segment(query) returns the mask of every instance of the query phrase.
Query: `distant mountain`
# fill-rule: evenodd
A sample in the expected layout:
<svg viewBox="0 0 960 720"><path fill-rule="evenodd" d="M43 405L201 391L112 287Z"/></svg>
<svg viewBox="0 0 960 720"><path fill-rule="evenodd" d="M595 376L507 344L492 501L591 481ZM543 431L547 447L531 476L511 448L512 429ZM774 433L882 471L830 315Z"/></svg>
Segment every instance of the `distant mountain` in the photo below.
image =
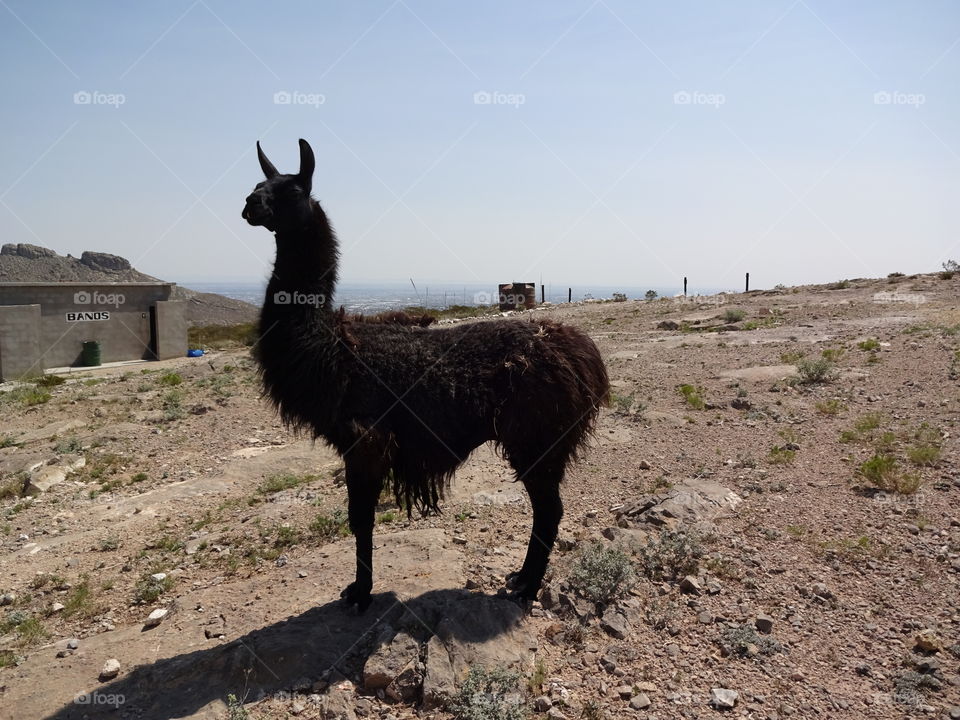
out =
<svg viewBox="0 0 960 720"><path fill-rule="evenodd" d="M156 282L160 279L135 270L127 259L114 254L86 251L78 258L68 255L63 257L51 249L29 244L4 244L0 250L0 282L85 282L94 283L117 282ZM176 286L173 299L187 302L187 319L191 326L236 324L255 321L258 313L257 306L213 293L202 293Z"/></svg>

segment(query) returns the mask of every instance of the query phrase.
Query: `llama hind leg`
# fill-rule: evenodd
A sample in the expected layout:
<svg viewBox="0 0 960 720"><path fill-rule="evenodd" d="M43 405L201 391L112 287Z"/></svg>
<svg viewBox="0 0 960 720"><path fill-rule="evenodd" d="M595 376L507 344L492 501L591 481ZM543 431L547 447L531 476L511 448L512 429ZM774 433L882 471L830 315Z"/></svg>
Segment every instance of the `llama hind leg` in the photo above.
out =
<svg viewBox="0 0 960 720"><path fill-rule="evenodd" d="M529 603L535 599L540 588L563 514L563 507L559 491L560 475L550 474L523 480L533 506L533 526L524 562L520 570L508 577L508 584L512 590L510 598Z"/></svg>

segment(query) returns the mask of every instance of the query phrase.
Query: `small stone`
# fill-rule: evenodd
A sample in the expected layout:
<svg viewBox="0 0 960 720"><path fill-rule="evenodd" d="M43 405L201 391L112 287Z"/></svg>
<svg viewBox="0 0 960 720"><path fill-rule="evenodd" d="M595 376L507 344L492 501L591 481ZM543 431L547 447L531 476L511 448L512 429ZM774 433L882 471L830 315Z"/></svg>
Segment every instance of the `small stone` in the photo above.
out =
<svg viewBox="0 0 960 720"><path fill-rule="evenodd" d="M467 538L462 536L453 536L453 543L457 545L467 545Z"/></svg>
<svg viewBox="0 0 960 720"><path fill-rule="evenodd" d="M157 582L161 582L165 580L168 574L161 572L151 575L151 579Z"/></svg>
<svg viewBox="0 0 960 720"><path fill-rule="evenodd" d="M308 575L307 571L301 570L298 573L298 577L301 578L306 578Z"/></svg>
<svg viewBox="0 0 960 720"><path fill-rule="evenodd" d="M682 579L679 585L680 590L684 592L699 595L701 594L702 588L697 578L693 576L689 575Z"/></svg>
<svg viewBox="0 0 960 720"><path fill-rule="evenodd" d="M915 640L916 647L921 650L927 652L935 652L942 649L942 644L932 629L925 629L916 635Z"/></svg>
<svg viewBox="0 0 960 720"><path fill-rule="evenodd" d="M51 607L51 611L55 613L64 610L65 606L65 605L59 602L54 602Z"/></svg>
<svg viewBox="0 0 960 720"><path fill-rule="evenodd" d="M553 707L548 710L546 717L550 720L567 720L567 718L557 707Z"/></svg>
<svg viewBox="0 0 960 720"><path fill-rule="evenodd" d="M953 720L960 720L960 706L955 706L949 709L949 717Z"/></svg>
<svg viewBox="0 0 960 720"><path fill-rule="evenodd" d="M16 596L13 592L9 592L0 596L0 606L8 606L13 604L16 600Z"/></svg>
<svg viewBox="0 0 960 720"><path fill-rule="evenodd" d="M668 656L675 658L680 655L680 648L678 644L674 643L670 643L665 647L665 651Z"/></svg>
<svg viewBox="0 0 960 720"><path fill-rule="evenodd" d="M713 688L711 691L711 704L720 709L730 709L734 708L740 695L734 690L721 688Z"/></svg>
<svg viewBox="0 0 960 720"><path fill-rule="evenodd" d="M630 626L624 615L609 608L603 615L600 624L602 629L612 636L618 639L625 639L630 630Z"/></svg>
<svg viewBox="0 0 960 720"><path fill-rule="evenodd" d="M159 625L163 620L169 611L167 608L158 608L151 612L144 623L144 628L151 628Z"/></svg>
<svg viewBox="0 0 960 720"><path fill-rule="evenodd" d="M702 624L710 624L714 622L714 616L710 612L705 610L698 614L698 622Z"/></svg>
<svg viewBox="0 0 960 720"><path fill-rule="evenodd" d="M107 681L117 677L121 668L120 663L116 658L111 658L106 661L101 670L99 677L100 681Z"/></svg>
<svg viewBox="0 0 960 720"><path fill-rule="evenodd" d="M648 696L644 693L639 693L631 699L629 704L632 709L637 710L643 710L650 706L652 703Z"/></svg>
<svg viewBox="0 0 960 720"><path fill-rule="evenodd" d="M538 712L545 712L552 708L553 702L547 695L541 695L534 700L533 703L534 709Z"/></svg>
<svg viewBox="0 0 960 720"><path fill-rule="evenodd" d="M771 632L773 628L774 620L769 616L760 613L755 619L755 626L759 632L767 634Z"/></svg>
<svg viewBox="0 0 960 720"><path fill-rule="evenodd" d="M633 695L633 691L631 686L627 685L622 685L616 688L616 692L619 697L624 700L629 700Z"/></svg>
<svg viewBox="0 0 960 720"><path fill-rule="evenodd" d="M79 646L79 639L75 638L72 638L67 641L67 648L71 650L76 650Z"/></svg>
<svg viewBox="0 0 960 720"><path fill-rule="evenodd" d="M639 470L647 470L651 469L651 464L646 460L641 460L638 465Z"/></svg>

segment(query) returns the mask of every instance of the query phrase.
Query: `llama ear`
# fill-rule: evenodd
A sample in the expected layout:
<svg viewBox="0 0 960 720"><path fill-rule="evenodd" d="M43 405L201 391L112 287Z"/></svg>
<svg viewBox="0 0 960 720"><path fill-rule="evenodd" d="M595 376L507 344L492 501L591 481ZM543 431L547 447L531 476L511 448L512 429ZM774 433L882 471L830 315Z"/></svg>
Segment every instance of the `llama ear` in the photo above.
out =
<svg viewBox="0 0 960 720"><path fill-rule="evenodd" d="M300 169L298 174L298 178L301 183L308 191L312 184L312 177L315 167L315 159L314 154L309 144L303 139L299 139L300 153Z"/></svg>
<svg viewBox="0 0 960 720"><path fill-rule="evenodd" d="M275 167L264 154L261 148L259 141L258 140L256 145L257 149L257 152L260 165L264 174L267 179L271 179L279 174Z"/></svg>

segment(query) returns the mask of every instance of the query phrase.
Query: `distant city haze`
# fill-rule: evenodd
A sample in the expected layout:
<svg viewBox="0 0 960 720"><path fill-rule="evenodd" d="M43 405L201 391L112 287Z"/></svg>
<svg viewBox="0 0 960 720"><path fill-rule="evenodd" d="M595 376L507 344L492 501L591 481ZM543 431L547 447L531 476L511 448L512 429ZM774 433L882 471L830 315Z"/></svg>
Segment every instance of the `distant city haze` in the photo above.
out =
<svg viewBox="0 0 960 720"><path fill-rule="evenodd" d="M946 259L960 259L960 5L946 0L920 3L815 1L634 3L623 0L461 3L416 0L269 4L208 0L137 3L4 0L0 5L0 129L4 174L0 184L0 242L41 244L63 254L94 250L123 255L144 273L185 283L261 283L275 253L272 236L240 219L244 198L261 178L254 145L258 139L281 172L296 172L298 137L308 138L318 157L313 191L337 229L342 249L341 276L350 284L469 288L516 280L543 283L555 293L605 288L678 290L688 275L692 292L742 288L745 271L755 288L938 270Z"/></svg>

